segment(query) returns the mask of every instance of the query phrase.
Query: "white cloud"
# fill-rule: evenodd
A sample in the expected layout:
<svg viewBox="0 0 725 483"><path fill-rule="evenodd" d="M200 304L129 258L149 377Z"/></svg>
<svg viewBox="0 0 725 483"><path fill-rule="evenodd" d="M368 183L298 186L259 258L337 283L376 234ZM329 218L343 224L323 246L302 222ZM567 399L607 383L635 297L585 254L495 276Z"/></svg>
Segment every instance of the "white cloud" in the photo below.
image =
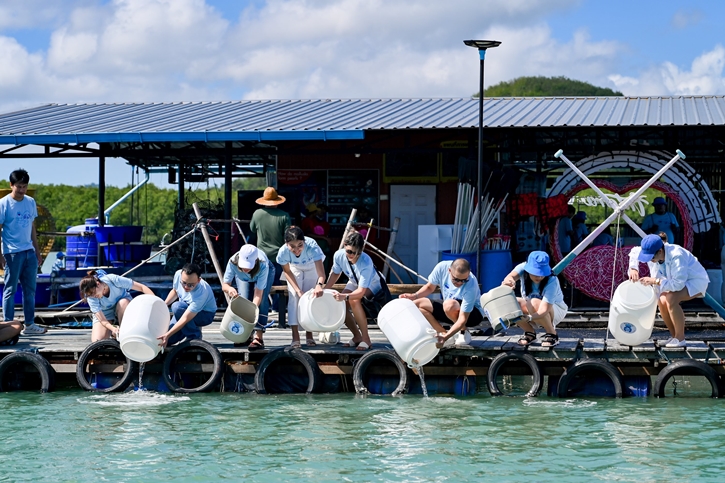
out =
<svg viewBox="0 0 725 483"><path fill-rule="evenodd" d="M703 12L697 9L679 9L673 16L670 22L674 29L681 30L686 29L686 28L698 25L704 18Z"/></svg>

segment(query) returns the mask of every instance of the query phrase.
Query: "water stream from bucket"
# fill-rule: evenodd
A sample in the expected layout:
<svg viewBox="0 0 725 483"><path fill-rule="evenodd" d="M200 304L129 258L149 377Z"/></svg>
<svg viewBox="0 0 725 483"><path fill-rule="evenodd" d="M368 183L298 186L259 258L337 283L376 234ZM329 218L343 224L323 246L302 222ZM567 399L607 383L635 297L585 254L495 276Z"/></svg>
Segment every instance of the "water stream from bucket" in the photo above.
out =
<svg viewBox="0 0 725 483"><path fill-rule="evenodd" d="M428 399L428 395L427 388L425 382L425 377L424 373L423 368L422 366L417 364L413 364L412 367L418 374L420 379L422 392L424 397Z"/></svg>
<svg viewBox="0 0 725 483"><path fill-rule="evenodd" d="M140 364L139 362L139 376L138 391L142 391L144 390L143 385L143 375L145 367L145 363L141 362Z"/></svg>

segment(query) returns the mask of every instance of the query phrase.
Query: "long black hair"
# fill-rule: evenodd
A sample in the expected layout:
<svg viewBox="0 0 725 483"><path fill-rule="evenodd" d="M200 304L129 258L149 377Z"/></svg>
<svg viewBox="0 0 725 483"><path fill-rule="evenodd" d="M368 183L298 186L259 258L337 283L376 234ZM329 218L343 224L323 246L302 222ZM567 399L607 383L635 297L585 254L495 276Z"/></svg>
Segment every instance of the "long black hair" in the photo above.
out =
<svg viewBox="0 0 725 483"><path fill-rule="evenodd" d="M528 272L524 272L523 281L526 295L531 295L533 288L533 282L530 277ZM552 276L553 275L548 275L543 278L539 284L539 294L543 294L544 289Z"/></svg>

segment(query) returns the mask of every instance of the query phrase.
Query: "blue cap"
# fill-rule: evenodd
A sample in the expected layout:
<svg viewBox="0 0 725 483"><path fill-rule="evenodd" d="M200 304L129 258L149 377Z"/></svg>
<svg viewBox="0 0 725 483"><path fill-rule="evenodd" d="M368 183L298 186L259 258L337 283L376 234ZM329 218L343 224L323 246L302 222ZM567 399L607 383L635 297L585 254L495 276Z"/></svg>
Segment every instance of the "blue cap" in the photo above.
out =
<svg viewBox="0 0 725 483"><path fill-rule="evenodd" d="M532 275L539 276L546 276L551 275L552 271L549 265L549 256L546 252L540 251L532 251L529 255L526 263L524 267L525 271Z"/></svg>
<svg viewBox="0 0 725 483"><path fill-rule="evenodd" d="M664 246L664 242L662 240L659 235L651 234L646 236L642 239L641 246L641 250L638 257L638 260L645 263L650 262L659 249L660 249Z"/></svg>
<svg viewBox="0 0 725 483"><path fill-rule="evenodd" d="M583 220L586 220L587 218L586 212L582 211L578 211L574 217L575 218Z"/></svg>
<svg viewBox="0 0 725 483"><path fill-rule="evenodd" d="M661 205L665 205L667 204L664 198L662 197L657 197L653 200L652 205L654 206Z"/></svg>
<svg viewBox="0 0 725 483"><path fill-rule="evenodd" d="M58 258L64 258L65 256L64 252L60 251L62 252L58 252L56 256Z"/></svg>

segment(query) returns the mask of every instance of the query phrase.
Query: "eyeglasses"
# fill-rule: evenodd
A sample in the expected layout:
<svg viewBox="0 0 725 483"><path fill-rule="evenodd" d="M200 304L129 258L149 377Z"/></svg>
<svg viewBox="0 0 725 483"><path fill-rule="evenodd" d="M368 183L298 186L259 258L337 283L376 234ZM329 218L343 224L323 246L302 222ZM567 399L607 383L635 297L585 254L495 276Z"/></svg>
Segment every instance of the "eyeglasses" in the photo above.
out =
<svg viewBox="0 0 725 483"><path fill-rule="evenodd" d="M198 285L198 281L197 283L190 283L182 281L181 280L181 285L184 287L192 289L197 285Z"/></svg>
<svg viewBox="0 0 725 483"><path fill-rule="evenodd" d="M451 280L455 283L461 283L461 284L465 283L469 281L469 278L464 279L460 279L455 277L452 275L451 276Z"/></svg>
<svg viewBox="0 0 725 483"><path fill-rule="evenodd" d="M345 249L345 253L352 256L358 255L360 253L359 251L355 251L347 249Z"/></svg>

